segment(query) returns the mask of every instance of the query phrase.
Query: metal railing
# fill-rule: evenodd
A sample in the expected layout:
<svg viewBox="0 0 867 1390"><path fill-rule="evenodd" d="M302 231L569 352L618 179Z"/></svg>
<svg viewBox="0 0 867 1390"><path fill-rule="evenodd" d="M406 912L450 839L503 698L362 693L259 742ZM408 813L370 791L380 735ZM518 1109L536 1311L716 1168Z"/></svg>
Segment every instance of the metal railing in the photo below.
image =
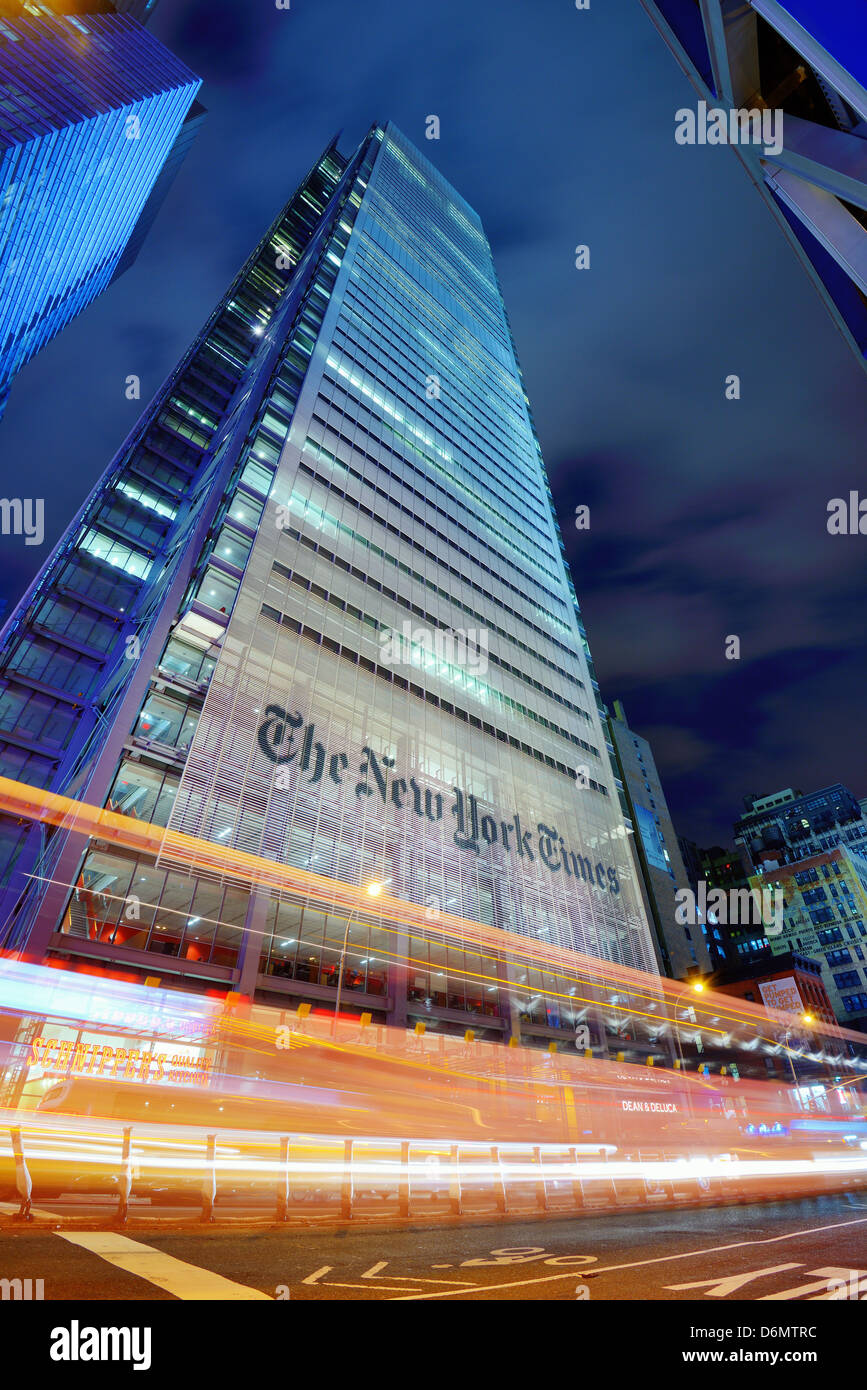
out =
<svg viewBox="0 0 867 1390"><path fill-rule="evenodd" d="M305 1135L254 1135L242 1131L202 1134L184 1142L174 1134L169 1142L154 1128L125 1126L95 1134L92 1120L30 1125L20 1122L3 1127L11 1142L20 1219L33 1219L32 1206L39 1201L38 1164L52 1161L52 1150L81 1150L66 1189L48 1179L45 1192L76 1191L76 1181L83 1176L82 1202L89 1202L99 1188L117 1193L116 1221L126 1224L135 1188L158 1206L196 1205L201 1222L213 1222L219 1197L248 1197L255 1203L273 1205L272 1221L335 1221L424 1218L425 1222L466 1217L553 1216L582 1211L609 1211L800 1196L867 1183L867 1158L841 1156L836 1172L823 1167L810 1174L800 1161L787 1176L776 1164L774 1192L756 1185L763 1173L722 1160L697 1160L656 1150L623 1155L606 1145L503 1143Z"/></svg>

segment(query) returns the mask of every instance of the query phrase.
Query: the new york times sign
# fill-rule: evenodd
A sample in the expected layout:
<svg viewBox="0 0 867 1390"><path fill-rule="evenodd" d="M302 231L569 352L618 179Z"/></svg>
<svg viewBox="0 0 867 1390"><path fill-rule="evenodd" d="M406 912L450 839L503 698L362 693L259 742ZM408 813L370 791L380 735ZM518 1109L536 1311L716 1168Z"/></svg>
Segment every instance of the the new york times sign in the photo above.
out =
<svg viewBox="0 0 867 1390"><path fill-rule="evenodd" d="M575 879L603 891L619 895L620 887L616 867L599 861L594 865L590 858L567 846L555 827L539 821L534 831L525 827L516 811L508 821L481 811L475 795L453 786L454 797L444 822L450 827L454 822L453 841L459 849L479 855L485 847L501 846L508 853L533 864L537 860L552 873ZM266 717L258 729L258 746L272 764L282 765L276 777L276 786L286 789L292 777L304 778L307 786L332 782L339 788L349 785L344 776L350 766L347 752L330 752L315 736L315 725L304 723L303 715L272 704L265 709ZM384 803L433 823L444 821L444 795L421 785L414 776L407 779L394 775L395 761L365 746L354 791L357 798L379 796Z"/></svg>

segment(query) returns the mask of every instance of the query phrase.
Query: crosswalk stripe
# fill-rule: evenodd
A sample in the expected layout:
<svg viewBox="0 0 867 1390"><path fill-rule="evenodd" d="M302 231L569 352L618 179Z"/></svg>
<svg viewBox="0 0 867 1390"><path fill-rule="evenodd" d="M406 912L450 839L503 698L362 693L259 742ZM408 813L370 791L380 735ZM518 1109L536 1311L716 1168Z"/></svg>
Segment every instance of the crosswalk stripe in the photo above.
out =
<svg viewBox="0 0 867 1390"><path fill-rule="evenodd" d="M57 1213L34 1205L31 1208L31 1216L57 1221ZM11 1216L17 1216L20 1209L20 1202L16 1202L12 1203L4 1201L0 1203L0 1213L7 1214Z"/></svg>
<svg viewBox="0 0 867 1390"><path fill-rule="evenodd" d="M178 1259L155 1248L133 1240L117 1232L55 1232L60 1238L89 1251L103 1260L172 1294L180 1300L272 1301L271 1296L251 1287L229 1280L218 1274Z"/></svg>

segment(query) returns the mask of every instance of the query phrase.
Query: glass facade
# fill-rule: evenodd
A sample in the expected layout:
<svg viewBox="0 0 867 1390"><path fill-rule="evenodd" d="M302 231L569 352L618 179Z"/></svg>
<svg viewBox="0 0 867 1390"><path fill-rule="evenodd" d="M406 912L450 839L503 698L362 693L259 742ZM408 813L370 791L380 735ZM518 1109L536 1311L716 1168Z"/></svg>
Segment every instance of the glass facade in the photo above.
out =
<svg viewBox="0 0 867 1390"><path fill-rule="evenodd" d="M826 0L751 0L732 24L729 4L715 0L642 0L643 5L700 98L712 109L728 108L735 114L762 109L771 113L781 138L773 148L736 141L731 146L807 272L831 316L863 367L867 364L867 299L864 266L867 259L867 227L865 223L864 123L867 118L867 54L863 5L829 5Z"/></svg>
<svg viewBox="0 0 867 1390"><path fill-rule="evenodd" d="M0 405L16 372L109 284L113 277L130 263L197 126L193 120L181 134L201 81L134 20L115 14L53 15L46 9L0 20Z"/></svg>
<svg viewBox="0 0 867 1390"><path fill-rule="evenodd" d="M374 127L349 159L329 146L247 263L183 363L160 393L8 627L1 669L22 707L0 703L0 772L21 752L23 718L39 725L45 786L355 886L377 878L391 896L426 906L431 931L410 936L386 929L373 913L347 918L257 890L245 896L168 863L146 866L109 848L89 851L24 833L7 851L9 939L39 941L45 951L123 959L151 970L148 955L172 956L187 977L232 979L261 998L331 999L341 968L345 1002L397 1021L552 1035L575 1020L564 982L527 970L504 989L503 962L438 939L437 914L447 913L649 971L656 967L592 666L488 243L477 214L393 125ZM64 709L33 710L17 689L27 662L50 663L81 608L97 614L73 670L85 713L72 746L48 748L44 726L65 737ZM40 605L63 595L72 611L39 626ZM113 570L123 598L112 611L99 582ZM46 888L39 899L23 878L35 861Z"/></svg>

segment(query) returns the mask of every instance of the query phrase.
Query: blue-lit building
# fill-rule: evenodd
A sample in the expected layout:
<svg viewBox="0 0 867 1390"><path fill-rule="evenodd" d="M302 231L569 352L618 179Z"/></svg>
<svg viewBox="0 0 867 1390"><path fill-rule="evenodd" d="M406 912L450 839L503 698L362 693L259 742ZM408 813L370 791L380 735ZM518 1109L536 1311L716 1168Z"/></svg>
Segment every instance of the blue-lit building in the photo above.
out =
<svg viewBox="0 0 867 1390"><path fill-rule="evenodd" d="M115 5L65 1L16 7L7 2L0 10L0 412L15 374L131 262L197 129L203 109L195 101L201 81L133 18L115 11ZM141 6L133 6L129 13L147 17Z"/></svg>
<svg viewBox="0 0 867 1390"><path fill-rule="evenodd" d="M333 1002L340 977L346 1006L383 1022L571 1045L586 1005L541 971L526 970L500 990L499 963L436 939L439 910L647 971L657 968L602 706L490 250L479 215L393 125L375 126L350 155L330 144L277 216L70 526L0 637L0 774L356 886L372 879L431 913L431 937L409 942L376 919L337 913L67 835L0 821L3 886L0 944L76 965L96 962L193 987L235 989L269 1005Z"/></svg>
<svg viewBox="0 0 867 1390"><path fill-rule="evenodd" d="M641 0L701 100L709 109L752 114L758 125L764 113L781 113L782 146L737 142L731 145L801 261L838 327L863 365L867 365L867 20L865 4L836 0L747 0L741 5L717 0Z"/></svg>

